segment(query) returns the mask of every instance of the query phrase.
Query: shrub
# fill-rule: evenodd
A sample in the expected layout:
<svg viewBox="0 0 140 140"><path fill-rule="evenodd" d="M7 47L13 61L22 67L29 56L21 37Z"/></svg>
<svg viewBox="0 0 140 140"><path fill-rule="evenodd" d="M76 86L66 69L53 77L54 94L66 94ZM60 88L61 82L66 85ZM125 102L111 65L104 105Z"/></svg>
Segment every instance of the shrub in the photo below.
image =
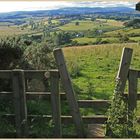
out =
<svg viewBox="0 0 140 140"><path fill-rule="evenodd" d="M48 69L53 68L55 67L54 60L52 53L52 47L51 47L47 45L45 44L47 43L42 43L38 44L34 44L30 46L27 46L29 47L25 50L24 55L29 64L31 65L33 69Z"/></svg>
<svg viewBox="0 0 140 140"><path fill-rule="evenodd" d="M117 84L111 104L110 108L109 109L107 115L108 113L108 118L106 128L106 135L110 137L117 138L133 138L137 137L135 123L136 125L136 120L135 113L131 111L128 110L128 105L127 100L124 96L120 95L123 94L118 90L120 85L121 84ZM122 117L123 121L120 120Z"/></svg>

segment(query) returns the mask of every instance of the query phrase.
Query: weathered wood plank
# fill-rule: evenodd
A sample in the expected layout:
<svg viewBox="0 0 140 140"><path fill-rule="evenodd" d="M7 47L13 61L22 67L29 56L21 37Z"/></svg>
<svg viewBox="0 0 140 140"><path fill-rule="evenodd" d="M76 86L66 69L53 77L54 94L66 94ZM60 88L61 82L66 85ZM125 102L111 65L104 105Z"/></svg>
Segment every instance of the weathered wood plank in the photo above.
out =
<svg viewBox="0 0 140 140"><path fill-rule="evenodd" d="M62 137L62 133L61 118L61 107L60 102L59 87L59 74L58 70L56 71L57 70L52 70L51 72L50 70L50 74L51 88L51 103L52 111L52 115L54 126L54 137L56 138L60 138Z"/></svg>
<svg viewBox="0 0 140 140"><path fill-rule="evenodd" d="M138 71L138 78L140 78L140 71Z"/></svg>
<svg viewBox="0 0 140 140"><path fill-rule="evenodd" d="M88 129L87 134L88 132L87 137L88 138L105 138L105 126L101 124L88 124L88 128L86 129Z"/></svg>
<svg viewBox="0 0 140 140"><path fill-rule="evenodd" d="M74 91L72 85L70 77L66 66L64 57L63 53L61 49L55 49L54 51L54 55L59 71L61 80L65 90L67 99L68 101L73 118L73 120L75 124L78 136L81 137L85 137L83 124L81 116L79 109L78 104L76 100Z"/></svg>
<svg viewBox="0 0 140 140"><path fill-rule="evenodd" d="M129 48L123 48L123 50L122 54L119 68L116 80L118 81L117 85L116 86L118 91L122 94L124 93L126 83L128 75L130 65L132 56L133 50Z"/></svg>
<svg viewBox="0 0 140 140"><path fill-rule="evenodd" d="M108 116L100 115L96 115L94 116L82 116L83 122L86 124L102 124L106 123L107 117ZM28 115L28 121L32 121L30 120L34 118L39 118L48 119L48 120L52 119L52 116L50 115ZM61 119L62 123L67 125L68 124L74 123L72 117L73 116L61 116ZM13 114L4 114L6 115L1 115L1 117L3 117L9 120L9 121L13 121L13 118L16 116Z"/></svg>
<svg viewBox="0 0 140 140"><path fill-rule="evenodd" d="M137 102L137 85L138 81L137 78L138 72L133 70L131 70L129 71L128 82L128 107L130 111L134 111L135 108L136 110Z"/></svg>
<svg viewBox="0 0 140 140"><path fill-rule="evenodd" d="M26 99L29 100L36 100L40 99L45 100L50 100L50 96L51 96L50 92L26 92ZM111 101L109 100L89 100L91 101L85 100L78 100L78 103L80 107L84 106L84 104L89 104L87 103L91 104L95 105L95 106L101 102L101 105L99 106L105 106L103 105L107 106L104 104L107 104ZM11 99L13 98L12 95L14 93L10 92L0 92L0 97L3 96L3 98L7 98ZM60 93L60 96L61 100L66 100L66 96L65 93ZM138 92L137 96L137 100L140 100L140 93ZM129 96L127 95L129 94L125 93L122 95L125 96L126 98Z"/></svg>
<svg viewBox="0 0 140 140"><path fill-rule="evenodd" d="M45 70L23 70L25 74L25 78L32 79L32 78L39 79L43 79L46 78L44 77L49 78L49 71ZM11 79L12 77L12 70L0 70L0 78L3 79Z"/></svg>
<svg viewBox="0 0 140 140"><path fill-rule="evenodd" d="M105 107L109 107L111 101L109 100L78 100L78 103L79 107L84 108L94 108L99 107L97 108Z"/></svg>
<svg viewBox="0 0 140 140"><path fill-rule="evenodd" d="M49 78L49 71L43 70L26 70L24 71L25 75L25 78L28 79L37 79L44 80L44 78Z"/></svg>
<svg viewBox="0 0 140 140"><path fill-rule="evenodd" d="M12 71L10 70L0 70L0 79L11 79L12 75Z"/></svg>
<svg viewBox="0 0 140 140"><path fill-rule="evenodd" d="M15 119L16 123L16 127L17 137L27 137L28 135L27 118L27 111L26 102L25 89L25 85L24 72L21 70L14 70L12 71L13 89L14 96L15 106L15 110L16 118Z"/></svg>
<svg viewBox="0 0 140 140"><path fill-rule="evenodd" d="M134 70L129 70L128 83L128 113L129 111L128 118L128 124L129 128L132 128L134 125L132 119L133 121L132 113L133 115L135 108L136 110L137 102L137 85L138 79L137 81L138 72ZM129 129L128 130L128 134L132 135L130 134L134 133Z"/></svg>
<svg viewBox="0 0 140 140"><path fill-rule="evenodd" d="M102 124L106 123L107 117L108 116L100 115L98 115L93 116L82 116L83 120L84 123L87 124ZM52 119L52 116L50 115L28 115L28 121L30 121L34 118L39 118L48 119L48 120ZM15 123L14 119L15 115L13 114L1 114L0 116L3 118L7 119L9 121L14 124ZM61 116L62 123L65 124L69 124L73 123L72 116ZM140 122L140 116L137 116L137 120L139 124ZM124 121L124 118L121 119L120 117L120 123Z"/></svg>

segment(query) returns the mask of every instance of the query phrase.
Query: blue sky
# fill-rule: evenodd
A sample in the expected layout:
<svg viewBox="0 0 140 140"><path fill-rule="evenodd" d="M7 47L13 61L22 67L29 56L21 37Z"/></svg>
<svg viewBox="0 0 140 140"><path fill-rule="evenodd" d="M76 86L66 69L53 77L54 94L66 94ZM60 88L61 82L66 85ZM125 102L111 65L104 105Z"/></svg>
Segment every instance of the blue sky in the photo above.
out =
<svg viewBox="0 0 140 140"><path fill-rule="evenodd" d="M121 6L133 8L135 7L136 2L131 2L120 0L122 1L109 1L105 0L101 1L96 0L93 2L94 1L90 1L86 0L88 1L79 1L81 2L69 1L70 2L66 1L36 1L32 2L22 1L0 1L0 13L4 12L19 11L25 11L42 10L49 10L62 8L71 7L114 7Z"/></svg>

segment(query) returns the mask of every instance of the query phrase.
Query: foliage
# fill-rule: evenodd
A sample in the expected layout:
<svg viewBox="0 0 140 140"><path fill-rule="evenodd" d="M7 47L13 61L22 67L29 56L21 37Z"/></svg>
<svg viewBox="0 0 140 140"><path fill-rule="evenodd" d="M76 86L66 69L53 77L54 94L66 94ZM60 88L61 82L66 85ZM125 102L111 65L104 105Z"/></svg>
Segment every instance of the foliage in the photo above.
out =
<svg viewBox="0 0 140 140"><path fill-rule="evenodd" d="M39 118L35 119L32 119L30 126L30 130L32 131L33 135L32 137L44 138L49 137L53 137L53 130L54 124L53 126L52 120L46 121L48 120L44 120L43 118Z"/></svg>
<svg viewBox="0 0 140 140"><path fill-rule="evenodd" d="M74 23L76 24L74 25L79 26L79 22L78 21Z"/></svg>
<svg viewBox="0 0 140 140"><path fill-rule="evenodd" d="M87 87L88 99L92 99L92 98L94 95L95 91L94 86L92 82L92 79L89 77L87 77Z"/></svg>
<svg viewBox="0 0 140 140"><path fill-rule="evenodd" d="M20 39L14 38L11 39L7 38L5 40L3 39L0 40L0 63L1 67L0 69L10 69L14 68L19 64L22 57L23 52L22 48L19 48L20 44L21 46L20 41Z"/></svg>
<svg viewBox="0 0 140 140"><path fill-rule="evenodd" d="M135 138L137 136L136 133L136 129L135 125L136 123L136 119L134 113L135 112L130 112L130 110L128 110L128 103L126 98L121 95L123 94L119 91L119 87L121 83L118 81L117 80L116 88L114 92L114 94L111 105L108 111L108 118L106 128L106 132L107 136L115 138ZM122 120L119 119L123 118L122 119Z"/></svg>
<svg viewBox="0 0 140 140"><path fill-rule="evenodd" d="M128 42L129 42L129 38L128 35L124 34L118 33L118 36L121 43Z"/></svg>
<svg viewBox="0 0 140 140"><path fill-rule="evenodd" d="M95 44L100 44L102 40L102 38L97 38L95 42Z"/></svg>
<svg viewBox="0 0 140 140"><path fill-rule="evenodd" d="M1 123L0 128L0 138L8 138L13 136L10 134L12 131L15 131L15 129L13 125L11 124L10 123L10 122L0 116ZM6 133L5 134L5 132L6 132Z"/></svg>
<svg viewBox="0 0 140 140"><path fill-rule="evenodd" d="M125 26L127 27L140 28L140 19L139 18L135 18L137 19L134 19L124 23Z"/></svg>
<svg viewBox="0 0 140 140"><path fill-rule="evenodd" d="M27 46L29 47L25 50L24 55L25 58L32 67L34 69L48 69L53 68L55 67L54 63L54 59L52 53L52 49L53 49L52 47L48 45L44 42L44 43L37 44L37 43L30 46Z"/></svg>
<svg viewBox="0 0 140 140"><path fill-rule="evenodd" d="M70 33L66 32L62 32L56 33L55 31L54 36L54 45L58 47L61 45L62 45L66 44L71 43L71 37Z"/></svg>

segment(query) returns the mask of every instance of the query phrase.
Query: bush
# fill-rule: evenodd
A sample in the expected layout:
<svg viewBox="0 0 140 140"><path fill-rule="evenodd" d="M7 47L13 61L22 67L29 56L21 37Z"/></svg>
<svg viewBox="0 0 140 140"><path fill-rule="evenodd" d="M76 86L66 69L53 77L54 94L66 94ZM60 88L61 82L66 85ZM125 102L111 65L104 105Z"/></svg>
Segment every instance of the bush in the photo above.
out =
<svg viewBox="0 0 140 140"><path fill-rule="evenodd" d="M29 47L25 50L24 55L29 64L31 65L33 69L48 69L53 68L55 67L54 58L52 53L52 49L54 49L48 45L45 44L47 43L42 43L38 44L34 44L30 46L27 46Z"/></svg>
<svg viewBox="0 0 140 140"><path fill-rule="evenodd" d="M117 86L115 90L114 96L110 107L108 111L108 118L106 128L106 135L112 138L135 138L137 137L135 123L136 125L136 120L135 113L131 111L128 110L128 104L127 100L124 96L120 95L123 94L119 91L118 90L120 85L118 83ZM122 117L123 121L120 120Z"/></svg>

